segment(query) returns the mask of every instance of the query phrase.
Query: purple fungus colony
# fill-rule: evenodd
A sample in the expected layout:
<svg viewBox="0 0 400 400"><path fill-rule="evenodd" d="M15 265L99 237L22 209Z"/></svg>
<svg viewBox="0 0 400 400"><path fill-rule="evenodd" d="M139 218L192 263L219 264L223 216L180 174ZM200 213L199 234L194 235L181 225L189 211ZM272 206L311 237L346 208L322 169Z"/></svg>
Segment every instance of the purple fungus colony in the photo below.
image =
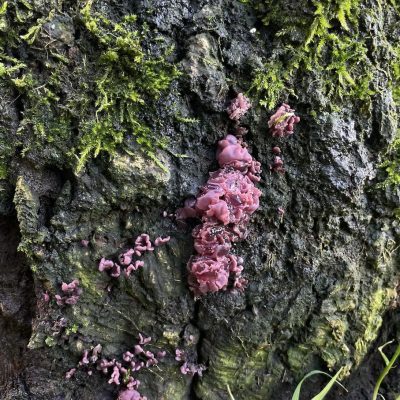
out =
<svg viewBox="0 0 400 400"><path fill-rule="evenodd" d="M220 169L211 173L207 182L201 189L197 197L186 200L183 208L177 210L177 219L196 218L201 219L202 223L194 228L192 233L196 255L191 257L188 264L188 285L196 297L212 292L226 290L231 280L233 289L243 290L247 282L241 275L243 268L243 260L230 252L232 244L246 238L247 234L247 228L251 215L258 209L261 192L254 184L260 181L261 164L253 158L247 149L247 145L242 138L247 132L246 128L239 126L239 121L245 114L251 106L249 100L240 92L227 109L230 119L236 122L235 132L236 136L229 134L219 142L216 156ZM282 104L276 112L271 117L268 123L272 137L286 137L293 134L294 126L301 120L287 104ZM272 151L275 155L274 161L270 168L272 172L285 173L280 148L275 146Z"/></svg>
<svg viewBox="0 0 400 400"><path fill-rule="evenodd" d="M133 260L133 257L141 257L146 251L155 251L150 239L149 235L143 233L136 238L134 247L129 249L118 256L119 264L111 260L104 258L101 259L99 264L98 269L101 272L107 271L113 277L117 278L123 273L128 279L132 272L144 266L144 262L140 260ZM170 240L170 236L164 237L166 238L157 237L154 242L154 246L157 247L166 243Z"/></svg>
<svg viewBox="0 0 400 400"><path fill-rule="evenodd" d="M202 376L202 372L207 368L202 364L197 364L193 362L190 361L189 358L184 350L176 349L175 352L175 360L179 362L183 362L183 363L180 368L181 373L184 375L189 375L193 376L196 374L200 376Z"/></svg>
<svg viewBox="0 0 400 400"><path fill-rule="evenodd" d="M101 357L102 347L100 343L90 350L85 350L76 368L73 368L66 373L66 379L71 379L78 369L82 370L91 376L95 370L100 371L106 376L108 376L108 384L123 387L119 393L118 400L147 400L147 398L141 395L137 390L141 382L134 378L132 374L142 369L150 368L158 364L160 360L166 356L166 351L159 351L156 353L146 349L151 342L151 337L145 337L139 333L139 341L132 351L126 351L120 360L103 358Z"/></svg>
<svg viewBox="0 0 400 400"><path fill-rule="evenodd" d="M193 230L194 246L197 254L191 258L188 264L189 286L196 297L211 292L226 290L231 277L233 287L241 291L247 282L241 275L243 268L243 260L230 252L233 243L245 239L250 216L258 209L261 192L254 184L260 180L261 166L249 153L241 137L248 131L239 128L235 129L240 133L239 138L229 134L218 143L217 158L220 169L211 173L208 181L201 189L196 199L190 199L185 202L185 206L177 211L177 218L200 218L202 223ZM250 102L241 92L227 109L230 119L237 121L245 114L250 107Z"/></svg>
<svg viewBox="0 0 400 400"><path fill-rule="evenodd" d="M290 108L288 104L283 103L278 109L270 118L268 122L268 126L273 137L286 137L292 135L294 130L294 125L300 121L300 117L295 115L295 110Z"/></svg>
<svg viewBox="0 0 400 400"><path fill-rule="evenodd" d="M231 103L227 110L230 119L236 121L240 120L245 114L251 106L249 99L248 99L241 93L240 92L237 96Z"/></svg>
<svg viewBox="0 0 400 400"><path fill-rule="evenodd" d="M78 302L79 298L82 293L82 289L79 286L79 281L75 279L70 283L68 284L64 282L62 283L61 288L63 295L55 295L55 300L59 306L68 305L74 305ZM47 292L44 295L44 301L48 301L49 298Z"/></svg>
<svg viewBox="0 0 400 400"><path fill-rule="evenodd" d="M247 134L247 128L240 126L240 120L251 107L249 100L240 92L227 109L229 117L235 124L235 135L229 134L219 142L216 156L220 169L211 173L208 180L196 197L185 200L184 207L177 210L176 217L177 221L192 218L200 219L201 223L194 228L192 234L196 255L192 256L187 265L189 287L196 297L230 288L243 291L248 281L241 275L243 270L243 259L232 253L232 245L246 238L248 233L248 224L253 213L258 209L261 192L255 185L260 181L261 164L252 157L242 137ZM108 385L116 385L120 390L117 400L148 400L137 391L141 382L132 375L137 371L157 365L166 355L165 351L151 352L148 348L152 338L139 335L139 341L131 351L126 351L120 360L101 358L102 346L98 344L90 350L84 350L82 357L77 366L66 372L65 378L70 380L79 369L90 376L97 370L102 372L107 378ZM135 271L144 266L144 261L138 259L148 252L154 251L156 247L163 245L170 241L170 237L157 237L152 244L148 234L142 233L135 239L133 247L118 255L116 262L105 258L100 259L97 270L108 273L111 277L118 278L122 274L127 278ZM301 120L287 104L282 104L268 122L268 126L273 137L286 137L293 134L294 126ZM63 282L61 286L62 294L54 297L59 306L76 304L82 292L77 279L68 284ZM190 355L186 354L185 350L175 349L175 360L181 363L180 370L183 375L201 375L206 368L204 365L195 363ZM276 146L271 149L275 158L269 170L284 174L283 162L280 148ZM276 211L282 219L285 212L280 206ZM45 303L51 299L46 291L42 296ZM89 241L81 240L82 247L88 247ZM164 210L163 217L169 216Z"/></svg>

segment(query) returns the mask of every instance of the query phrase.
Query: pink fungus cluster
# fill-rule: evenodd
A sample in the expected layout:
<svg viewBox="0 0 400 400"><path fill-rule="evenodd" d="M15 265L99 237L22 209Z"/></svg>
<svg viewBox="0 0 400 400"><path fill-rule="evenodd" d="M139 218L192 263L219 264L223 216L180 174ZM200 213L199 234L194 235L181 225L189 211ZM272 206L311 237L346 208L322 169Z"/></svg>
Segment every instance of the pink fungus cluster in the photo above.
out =
<svg viewBox="0 0 400 400"><path fill-rule="evenodd" d="M79 287L79 281L75 279L71 283L67 284L68 283L63 282L61 286L62 295L55 295L55 297L56 301L59 306L68 305L74 305L78 302L79 298L82 293L82 289L80 288Z"/></svg>
<svg viewBox="0 0 400 400"><path fill-rule="evenodd" d="M243 116L248 110L251 106L249 99L245 97L242 93L239 93L236 98L232 101L227 109L228 114L230 119L236 121L243 117Z"/></svg>
<svg viewBox="0 0 400 400"><path fill-rule="evenodd" d="M294 125L300 121L300 117L295 115L295 110L290 108L288 104L283 103L278 109L270 118L268 122L268 126L270 129L272 136L277 137L285 137L289 136L293 133L294 129Z"/></svg>
<svg viewBox="0 0 400 400"><path fill-rule="evenodd" d="M175 351L176 357L175 355L175 360L176 360L183 363L180 368L181 373L184 375L189 375L193 376L196 374L200 376L202 376L203 371L207 369L206 368L203 364L199 364L189 361L189 360L185 351L184 350L176 349Z"/></svg>
<svg viewBox="0 0 400 400"><path fill-rule="evenodd" d="M283 161L281 157L277 156L275 156L272 165L270 165L270 169L272 172L276 172L282 174L286 173L285 172L285 170L283 166Z"/></svg>
<svg viewBox="0 0 400 400"><path fill-rule="evenodd" d="M118 263L105 258L101 259L98 266L99 271L103 272L106 271L113 277L118 278L123 273L125 277L129 277L133 271L135 271L144 266L144 262L142 260L134 259L142 256L145 252L154 251L154 247L158 247L166 243L171 239L168 235L166 238L157 237L154 242L154 246L151 242L149 235L144 233L135 238L134 246L118 256Z"/></svg>
<svg viewBox="0 0 400 400"><path fill-rule="evenodd" d="M139 333L139 341L131 351L126 351L120 360L101 357L102 349L100 343L90 350L84 350L82 357L76 368L73 368L66 373L65 378L70 380L76 372L78 368L85 370L87 375L91 376L95 370L100 371L107 376L107 380L108 384L117 386L122 388L119 393L118 400L148 400L137 391L141 382L132 375L142 369L149 368L159 363L159 361L165 357L166 351L159 351L155 353L147 349L151 341L151 337L145 337Z"/></svg>
<svg viewBox="0 0 400 400"><path fill-rule="evenodd" d="M245 238L250 217L259 207L260 190L254 184L260 180L261 166L250 154L243 140L232 135L228 135L218 143L217 158L220 169L214 172L210 173L210 177L196 198L186 200L183 208L177 210L177 219L200 218L203 222L193 230L194 245L197 255L191 258L188 264L190 288L196 296L227 289L231 277L233 283L233 287L242 290L247 282L241 275L243 269L242 260L231 253L232 244ZM250 105L243 95L239 94L228 111L231 118L237 120L246 112Z"/></svg>

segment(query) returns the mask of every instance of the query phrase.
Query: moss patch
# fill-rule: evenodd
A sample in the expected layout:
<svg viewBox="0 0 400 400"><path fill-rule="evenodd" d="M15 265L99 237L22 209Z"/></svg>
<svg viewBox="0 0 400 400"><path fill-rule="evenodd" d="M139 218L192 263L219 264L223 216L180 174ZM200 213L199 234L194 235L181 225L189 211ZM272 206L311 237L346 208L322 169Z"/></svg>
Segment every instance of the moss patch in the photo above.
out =
<svg viewBox="0 0 400 400"><path fill-rule="evenodd" d="M367 1L353 0L328 0L320 1L314 0L310 2L304 0L293 9L287 1L253 0L250 4L257 9L263 22L274 34L269 59L262 68L255 71L251 89L260 99L260 104L270 109L274 108L284 95L297 94L296 83L305 75L315 82L315 86L322 96L328 98L330 106L334 109L346 99L368 101L378 88L373 85L374 74L383 66L375 66L369 56L369 44L365 32L361 32L359 17L361 13L368 13L372 21L376 19L374 8L385 7L384 13L397 12L393 4L373 4ZM297 11L304 10L303 14Z"/></svg>
<svg viewBox="0 0 400 400"><path fill-rule="evenodd" d="M6 140L14 145L1 153L2 176L5 176L6 154L13 154L18 145L22 146L22 155L40 158L60 166L68 165L79 172L91 157L95 157L102 152L113 154L119 146L134 151L140 150L166 171L156 154L157 149L166 147L166 141L153 128L155 123L148 117L156 101L167 92L171 84L179 75L177 68L169 61L172 49L144 24L139 23L135 15L126 15L122 17L106 16L95 10L92 1L87 1L81 10L74 11L73 17L63 15L55 5L49 4L39 13L33 12L29 2L21 0L11 4L4 3L0 8L0 80L14 91L16 96L24 105L23 116L16 141L10 131ZM73 39L76 32L80 32L80 40Z"/></svg>

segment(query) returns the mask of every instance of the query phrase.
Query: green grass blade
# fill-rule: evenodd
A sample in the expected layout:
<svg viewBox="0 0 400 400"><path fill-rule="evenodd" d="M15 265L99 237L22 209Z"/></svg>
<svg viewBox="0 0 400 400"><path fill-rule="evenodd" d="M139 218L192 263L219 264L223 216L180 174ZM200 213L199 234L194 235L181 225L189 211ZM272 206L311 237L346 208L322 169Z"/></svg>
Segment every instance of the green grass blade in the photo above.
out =
<svg viewBox="0 0 400 400"><path fill-rule="evenodd" d="M388 365L390 361L389 360L385 354L384 355L383 348L392 343L393 343L393 339L392 341L390 341L386 343L379 347L378 348L379 351L381 355L385 362L385 365Z"/></svg>
<svg viewBox="0 0 400 400"><path fill-rule="evenodd" d="M300 395L301 387L305 380L306 380L310 377L318 374L327 376L331 379L327 385L317 396L313 397L313 399L311 400L322 400L329 391L335 382L338 384L347 391L347 389L337 381L337 378L344 368L342 367L333 377L330 375L322 371L316 370L310 372L304 376L297 386L294 393L293 392L292 400L300 400Z"/></svg>
<svg viewBox="0 0 400 400"><path fill-rule="evenodd" d="M334 375L328 383L319 394L312 398L312 400L323 400L328 393L336 382L339 376L343 369L343 367L341 367L338 372Z"/></svg>
<svg viewBox="0 0 400 400"><path fill-rule="evenodd" d="M386 376L390 371L390 370L397 359L400 355L400 343L397 347L395 352L389 362L379 376L374 389L372 400L377 400L379 390L382 382Z"/></svg>
<svg viewBox="0 0 400 400"><path fill-rule="evenodd" d="M231 400L235 400L235 399L230 389L229 385L227 385L227 389L230 399Z"/></svg>

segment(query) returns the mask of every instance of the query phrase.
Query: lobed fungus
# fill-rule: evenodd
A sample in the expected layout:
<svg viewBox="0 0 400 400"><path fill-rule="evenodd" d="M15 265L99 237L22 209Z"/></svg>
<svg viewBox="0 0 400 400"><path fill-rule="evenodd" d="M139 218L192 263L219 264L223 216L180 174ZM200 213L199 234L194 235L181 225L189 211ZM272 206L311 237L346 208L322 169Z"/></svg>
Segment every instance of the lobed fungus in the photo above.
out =
<svg viewBox="0 0 400 400"><path fill-rule="evenodd" d="M134 247L127 250L118 256L118 263L108 259L102 258L99 263L98 268L99 272L108 272L113 277L118 278L122 273L127 279L133 271L135 271L144 266L144 262L141 260L134 260L135 257L141 257L146 251L155 251L148 234L143 233L136 238L134 242ZM170 236L164 237L166 238L157 237L154 242L154 246L158 247L170 241Z"/></svg>
<svg viewBox="0 0 400 400"><path fill-rule="evenodd" d="M248 110L251 106L249 99L245 97L241 92L237 96L231 103L227 109L228 115L229 113L229 118L236 121L243 117L243 116Z"/></svg>
<svg viewBox="0 0 400 400"><path fill-rule="evenodd" d="M281 150L278 146L274 146L272 149L272 151L275 155L279 156L281 154Z"/></svg>
<svg viewBox="0 0 400 400"><path fill-rule="evenodd" d="M68 284L62 281L61 290L63 293L63 295L55 295L55 297L56 301L59 306L66 305L74 305L78 302L79 298L82 293L82 289L80 288L79 287L79 281L75 279L75 280Z"/></svg>
<svg viewBox="0 0 400 400"><path fill-rule="evenodd" d="M285 170L283 166L283 161L281 157L278 156L274 157L273 165L270 165L270 169L272 172L276 172L282 174L286 173L285 172Z"/></svg>
<svg viewBox="0 0 400 400"><path fill-rule="evenodd" d="M273 137L284 137L292 135L294 130L294 125L300 122L300 117L295 115L295 110L290 108L288 104L283 103L278 109L270 118L268 122L268 126Z"/></svg>
<svg viewBox="0 0 400 400"><path fill-rule="evenodd" d="M160 237L157 237L155 240L154 245L157 247L166 243L170 241L170 236L168 236L164 238Z"/></svg>
<svg viewBox="0 0 400 400"><path fill-rule="evenodd" d="M182 361L183 363L180 368L180 372L184 375L189 375L193 376L197 374L202 377L202 372L207 369L206 368L203 364L198 364L194 362L189 360L190 358L186 353L185 351L178 349L175 350L176 357L174 358L178 361Z"/></svg>
<svg viewBox="0 0 400 400"><path fill-rule="evenodd" d="M261 164L252 157L241 137L229 134L219 142L216 156L220 169L211 173L207 182L201 189L198 197L186 200L183 208L177 210L177 219L200 218L202 223L193 230L194 246L197 254L191 258L188 264L189 276L188 280L190 288L196 296L227 289L231 279L233 289L243 290L247 281L240 276L243 268L241 259L230 253L233 243L245 238L250 217L259 207L260 190L255 187L255 182L260 181ZM237 122L250 107L250 102L240 93L228 109L229 117ZM247 130L236 127L236 131L245 134ZM191 367L185 366L185 371L189 371Z"/></svg>
<svg viewBox="0 0 400 400"><path fill-rule="evenodd" d="M83 369L90 377L95 370L101 371L104 375L108 375L107 381L109 385L125 386L119 393L119 400L133 399L138 400L148 400L139 394L138 389L140 382L131 375L141 369L149 368L158 364L161 359L165 357L166 351L158 351L156 356L154 352L147 349L151 341L151 337L145 337L139 333L139 341L132 352L126 351L122 356L122 360L101 358L102 346L98 344L90 350L84 350L81 360L78 363L77 367L70 370L66 373L66 379L71 379L76 372L78 368Z"/></svg>

